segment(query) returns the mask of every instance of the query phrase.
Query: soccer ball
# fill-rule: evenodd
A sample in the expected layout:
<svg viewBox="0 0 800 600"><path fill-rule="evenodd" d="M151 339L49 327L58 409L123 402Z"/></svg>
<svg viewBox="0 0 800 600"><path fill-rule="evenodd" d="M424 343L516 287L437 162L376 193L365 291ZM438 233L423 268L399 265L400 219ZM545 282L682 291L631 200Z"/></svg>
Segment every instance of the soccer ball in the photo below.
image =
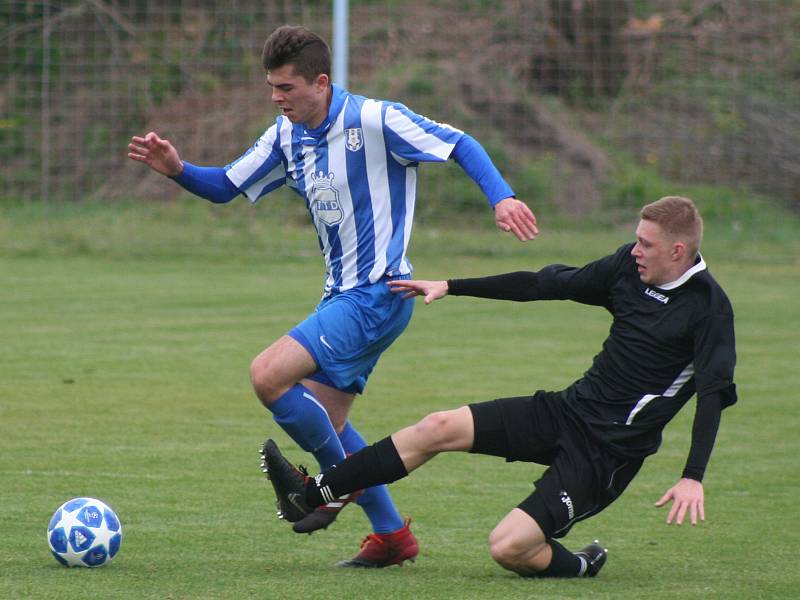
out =
<svg viewBox="0 0 800 600"><path fill-rule="evenodd" d="M97 499L83 497L71 499L60 506L52 516L47 529L47 539L51 552L58 562L65 566L100 567L111 561L119 550L122 540L122 528L118 517L108 505Z"/></svg>

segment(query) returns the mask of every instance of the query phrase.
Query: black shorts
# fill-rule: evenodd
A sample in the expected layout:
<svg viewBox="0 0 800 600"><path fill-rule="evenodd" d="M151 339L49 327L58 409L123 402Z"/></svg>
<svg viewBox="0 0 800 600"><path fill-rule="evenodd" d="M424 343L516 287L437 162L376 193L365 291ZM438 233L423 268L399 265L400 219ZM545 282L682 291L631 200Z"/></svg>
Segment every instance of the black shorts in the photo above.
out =
<svg viewBox="0 0 800 600"><path fill-rule="evenodd" d="M475 434L472 452L502 457L510 461L532 462L549 466L535 483L535 491L517 506L537 522L548 539L563 537L575 523L600 512L614 501L622 493L641 467L643 460L618 457L609 453L588 436L581 425L565 410L563 393L538 391L534 396L505 398L470 405L474 421Z"/></svg>

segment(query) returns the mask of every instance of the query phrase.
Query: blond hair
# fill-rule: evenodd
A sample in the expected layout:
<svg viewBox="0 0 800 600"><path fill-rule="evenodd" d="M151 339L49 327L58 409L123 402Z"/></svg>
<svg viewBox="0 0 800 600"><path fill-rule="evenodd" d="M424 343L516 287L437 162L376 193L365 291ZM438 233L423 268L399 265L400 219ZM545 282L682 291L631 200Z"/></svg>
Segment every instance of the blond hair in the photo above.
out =
<svg viewBox="0 0 800 600"><path fill-rule="evenodd" d="M687 252L692 259L699 251L703 235L703 220L692 200L686 197L674 196L666 196L643 207L640 212L641 219L654 222L660 226L664 232L675 240L681 240L686 244Z"/></svg>

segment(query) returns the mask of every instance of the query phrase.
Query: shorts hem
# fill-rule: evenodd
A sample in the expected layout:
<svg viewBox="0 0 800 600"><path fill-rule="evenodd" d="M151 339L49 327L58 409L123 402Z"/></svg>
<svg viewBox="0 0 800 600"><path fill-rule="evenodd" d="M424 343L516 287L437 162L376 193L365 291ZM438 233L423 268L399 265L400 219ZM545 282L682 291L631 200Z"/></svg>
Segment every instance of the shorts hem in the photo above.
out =
<svg viewBox="0 0 800 600"><path fill-rule="evenodd" d="M309 342L305 335L296 327L289 331L287 335L302 345L311 356L314 361L319 369L320 362L313 347Z"/></svg>

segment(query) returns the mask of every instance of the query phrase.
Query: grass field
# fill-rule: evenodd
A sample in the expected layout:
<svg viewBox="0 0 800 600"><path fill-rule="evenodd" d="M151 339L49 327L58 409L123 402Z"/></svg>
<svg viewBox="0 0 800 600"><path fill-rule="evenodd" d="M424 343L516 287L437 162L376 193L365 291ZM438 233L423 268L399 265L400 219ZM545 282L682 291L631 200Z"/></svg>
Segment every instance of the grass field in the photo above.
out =
<svg viewBox="0 0 800 600"><path fill-rule="evenodd" d="M650 459L624 496L603 514L574 528L566 543L574 549L597 536L610 548L610 560L598 579L582 581L530 581L501 570L488 556L486 539L494 524L528 492L541 467L466 455L444 455L391 488L402 512L411 516L422 550L416 564L372 572L339 570L334 563L355 553L369 526L360 511L350 507L329 531L301 538L275 518L273 494L259 471L257 449L267 434L279 440L292 459L308 461L256 402L247 378L250 358L311 311L320 292L322 265L311 228L280 228L263 207L222 209L187 202L162 206L0 206L0 598L414 598L615 598L797 598L797 573L800 424L797 405L800 256L796 219L774 224L783 234L710 229L704 254L713 273L728 291L737 314L739 404L726 412L706 480L706 522L694 528L665 526L666 512L652 505L680 474L687 453L692 410L686 410L667 428L661 452ZM588 366L610 322L603 310L565 303L518 304L451 298L428 307L419 304L408 332L386 353L352 415L365 436L375 440L433 410L485 399L567 386ZM419 277L466 276L537 267L552 262L580 263L610 251L630 238L629 230L597 231L585 226L546 232L535 243L523 245L484 228L466 233L418 226L411 251ZM101 497L117 509L126 535L119 555L109 567L97 570L61 568L50 556L44 534L50 515L62 501L80 495Z"/></svg>

